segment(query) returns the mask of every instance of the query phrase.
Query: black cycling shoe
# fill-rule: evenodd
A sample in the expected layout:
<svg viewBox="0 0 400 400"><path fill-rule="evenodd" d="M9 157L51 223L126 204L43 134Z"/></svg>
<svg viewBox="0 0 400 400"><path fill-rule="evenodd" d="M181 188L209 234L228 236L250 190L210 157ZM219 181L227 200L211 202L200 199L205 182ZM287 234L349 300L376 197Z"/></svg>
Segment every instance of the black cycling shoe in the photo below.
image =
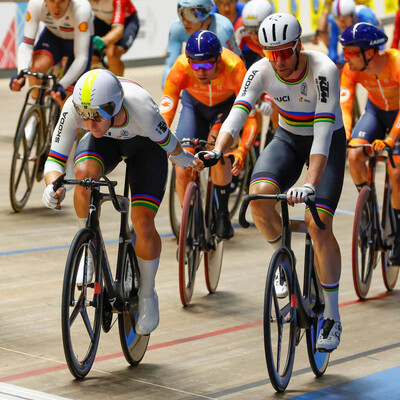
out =
<svg viewBox="0 0 400 400"><path fill-rule="evenodd" d="M233 237L234 235L234 231L230 221L229 215L230 214L221 212L217 212L216 231L216 236L221 239L227 240Z"/></svg>

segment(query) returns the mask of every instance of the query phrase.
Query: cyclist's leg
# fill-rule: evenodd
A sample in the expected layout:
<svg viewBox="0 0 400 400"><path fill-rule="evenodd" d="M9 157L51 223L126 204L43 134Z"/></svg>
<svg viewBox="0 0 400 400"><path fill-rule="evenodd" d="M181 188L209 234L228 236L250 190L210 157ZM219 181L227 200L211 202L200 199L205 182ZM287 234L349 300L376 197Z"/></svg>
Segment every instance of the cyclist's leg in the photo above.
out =
<svg viewBox="0 0 400 400"><path fill-rule="evenodd" d="M374 107L370 101L368 101L364 112L354 128L352 133L352 137L349 143L351 145L371 143L376 139L383 139L385 130L381 125L378 120L376 107ZM349 148L348 154L349 164L349 170L352 177L353 181L359 191L365 185L367 181L367 170L366 161L368 158L367 153L367 149L363 148Z"/></svg>
<svg viewBox="0 0 400 400"><path fill-rule="evenodd" d="M159 322L158 299L155 287L155 278L158 268L161 250L161 239L156 229L154 220L163 197L168 173L168 163L166 153L156 144L149 139L138 136L131 140L129 146L120 143L122 155L129 156L129 166L132 210L131 214L133 227L136 234L135 251L137 256L140 273L139 306L139 314L135 332L141 334L148 334L156 328Z"/></svg>
<svg viewBox="0 0 400 400"><path fill-rule="evenodd" d="M106 53L108 60L109 66L109 70L118 76L123 76L124 70L124 64L121 58L123 54L127 52L132 45L137 35L139 28L139 22L138 17L136 12L124 20L125 22L123 37L116 43L107 47Z"/></svg>
<svg viewBox="0 0 400 400"><path fill-rule="evenodd" d="M294 184L298 178L302 170L303 164L297 156L293 144L293 140L291 135L279 126L274 137L268 146L264 150L258 159L254 168L250 184L249 194L274 194L283 192ZM251 202L252 217L257 227L266 239L275 249L279 247L282 230L282 225L281 218L275 208L276 202L273 200L257 200Z"/></svg>
<svg viewBox="0 0 400 400"><path fill-rule="evenodd" d="M192 139L201 139L206 140L209 132L209 126L207 121L201 116L200 103L185 91L183 91L181 98L182 107L177 125L176 134L177 138L181 141L185 138ZM191 179L192 168L183 169L175 164L176 178L176 189L181 205L183 201L187 185ZM187 147L183 144L186 150L192 153L195 151L191 148Z"/></svg>
<svg viewBox="0 0 400 400"><path fill-rule="evenodd" d="M333 232L332 226L333 216L339 200L342 188L343 182L345 163L345 133L343 128L333 133L331 145L327 163L324 173L316 189L317 196L316 199L317 207L321 220L326 224L326 230L321 230L316 226L309 212L306 213L306 223L311 237L314 243L314 259L318 275L321 282L325 300L324 321L318 341L317 346L320 350L332 351L339 345L341 329L338 301L339 280L341 271L341 256L339 246Z"/></svg>

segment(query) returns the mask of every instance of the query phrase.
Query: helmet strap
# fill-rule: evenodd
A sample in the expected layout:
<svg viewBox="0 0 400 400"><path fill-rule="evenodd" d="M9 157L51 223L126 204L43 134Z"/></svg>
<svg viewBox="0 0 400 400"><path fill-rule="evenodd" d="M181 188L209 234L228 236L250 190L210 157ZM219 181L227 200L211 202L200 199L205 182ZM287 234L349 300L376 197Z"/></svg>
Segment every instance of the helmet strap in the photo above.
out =
<svg viewBox="0 0 400 400"><path fill-rule="evenodd" d="M295 70L296 72L299 66L300 53L297 49L296 47L296 59Z"/></svg>
<svg viewBox="0 0 400 400"><path fill-rule="evenodd" d="M364 63L364 67L359 71L364 71L368 66L372 59L374 58L377 51L377 49L374 49L374 54L372 58L368 60L367 59L365 55L365 51L362 47L361 49L361 52L363 57Z"/></svg>
<svg viewBox="0 0 400 400"><path fill-rule="evenodd" d="M113 116L112 115L111 120L110 128L114 126L114 124L115 116Z"/></svg>

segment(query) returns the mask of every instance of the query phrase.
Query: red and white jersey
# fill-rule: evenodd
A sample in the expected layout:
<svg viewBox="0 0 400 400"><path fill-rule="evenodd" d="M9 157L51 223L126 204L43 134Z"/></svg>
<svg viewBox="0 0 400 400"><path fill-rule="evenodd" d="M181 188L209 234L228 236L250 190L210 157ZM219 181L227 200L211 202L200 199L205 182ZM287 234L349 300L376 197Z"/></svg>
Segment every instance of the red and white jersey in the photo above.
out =
<svg viewBox="0 0 400 400"><path fill-rule="evenodd" d="M133 14L136 10L131 1L132 0L89 0L93 11L96 17L110 25L120 25L124 26L126 18Z"/></svg>

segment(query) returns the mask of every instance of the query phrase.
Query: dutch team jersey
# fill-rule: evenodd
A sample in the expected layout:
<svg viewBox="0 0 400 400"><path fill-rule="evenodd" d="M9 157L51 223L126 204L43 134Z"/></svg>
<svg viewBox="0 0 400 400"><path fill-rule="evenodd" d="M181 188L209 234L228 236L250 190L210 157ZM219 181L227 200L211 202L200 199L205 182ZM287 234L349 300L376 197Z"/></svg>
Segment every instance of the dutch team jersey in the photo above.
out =
<svg viewBox="0 0 400 400"><path fill-rule="evenodd" d="M94 13L97 18L105 22L109 25L115 26L120 25L124 26L126 18L133 14L136 10L134 6L130 0L89 0L92 7Z"/></svg>
<svg viewBox="0 0 400 400"><path fill-rule="evenodd" d="M400 78L400 51L396 49L388 49L384 51L386 55L386 61L384 69L376 76L364 71L351 71L347 62L343 69L341 80L341 105L343 112L343 120L347 132L351 131L352 121L352 112L357 83L360 83L368 92L368 98L374 105L383 110L388 111L399 110L400 106L399 90ZM398 115L391 132L399 138L400 136L400 118Z"/></svg>
<svg viewBox="0 0 400 400"><path fill-rule="evenodd" d="M169 129L157 106L147 91L133 81L123 78L119 78L125 93L124 97L123 106L126 112L126 121L120 126L112 126L104 136L116 140L125 140L133 138L137 135L147 137L159 145L167 152L172 152L176 147L178 141L176 137ZM73 107L72 96L67 99L61 113L60 118L54 130L51 147L48 158L45 165L45 174L49 171L54 171L64 172L66 162L71 151L75 138L77 128L86 128Z"/></svg>
<svg viewBox="0 0 400 400"><path fill-rule="evenodd" d="M293 134L303 136L314 136L311 154L328 154L332 133L343 126L339 98L339 80L338 71L334 63L325 54L315 51L303 51L307 61L304 69L296 80L284 80L276 74L267 58L263 58L252 65L248 71L242 85L239 95L236 99L231 112L220 130L228 132L235 138L239 133L240 129L252 108L262 92L266 92L274 101L279 111L279 125Z"/></svg>

